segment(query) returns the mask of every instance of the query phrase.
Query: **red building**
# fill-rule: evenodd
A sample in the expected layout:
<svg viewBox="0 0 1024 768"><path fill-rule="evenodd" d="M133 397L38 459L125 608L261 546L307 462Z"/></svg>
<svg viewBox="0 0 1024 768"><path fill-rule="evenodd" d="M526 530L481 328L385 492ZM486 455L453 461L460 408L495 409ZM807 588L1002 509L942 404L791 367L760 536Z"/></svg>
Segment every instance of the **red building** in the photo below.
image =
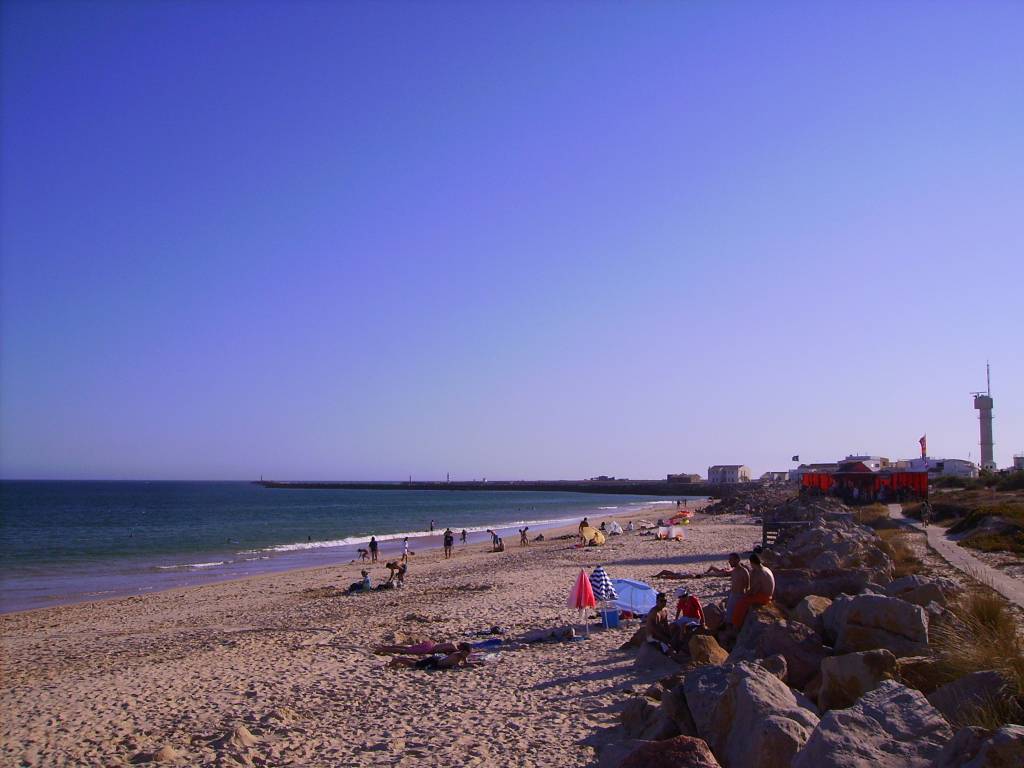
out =
<svg viewBox="0 0 1024 768"><path fill-rule="evenodd" d="M821 472L805 473L802 478L802 488L839 496L849 501L868 503L879 501L894 501L910 498L928 498L928 473L923 471L905 471L890 469L874 471L860 461L841 463L835 472Z"/></svg>

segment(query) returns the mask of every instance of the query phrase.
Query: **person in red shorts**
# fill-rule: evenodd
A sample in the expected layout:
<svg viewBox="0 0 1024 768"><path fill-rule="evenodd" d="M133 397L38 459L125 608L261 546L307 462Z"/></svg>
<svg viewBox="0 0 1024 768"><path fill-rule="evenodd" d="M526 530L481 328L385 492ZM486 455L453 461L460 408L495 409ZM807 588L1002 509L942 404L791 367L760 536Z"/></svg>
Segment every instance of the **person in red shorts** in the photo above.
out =
<svg viewBox="0 0 1024 768"><path fill-rule="evenodd" d="M774 575L770 569L762 565L760 557L756 552L750 555L750 585L747 593L737 602L732 619L733 624L736 629L740 629L750 607L754 605L765 605L772 601L775 585Z"/></svg>

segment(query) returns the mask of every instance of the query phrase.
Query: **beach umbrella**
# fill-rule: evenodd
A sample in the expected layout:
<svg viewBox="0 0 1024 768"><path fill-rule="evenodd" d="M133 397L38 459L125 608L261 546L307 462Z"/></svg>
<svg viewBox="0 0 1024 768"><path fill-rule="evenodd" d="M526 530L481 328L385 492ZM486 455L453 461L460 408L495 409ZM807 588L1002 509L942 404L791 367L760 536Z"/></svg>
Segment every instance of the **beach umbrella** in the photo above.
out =
<svg viewBox="0 0 1024 768"><path fill-rule="evenodd" d="M569 607L584 611L588 608L594 608L597 604L591 584L585 570L581 569L580 573L574 585L570 591L567 603ZM589 622L585 622L585 628L589 636Z"/></svg>
<svg viewBox="0 0 1024 768"><path fill-rule="evenodd" d="M657 591L647 583L625 579L613 579L612 582L618 597L612 601L614 606L622 610L629 611L635 616L645 615L655 606Z"/></svg>
<svg viewBox="0 0 1024 768"><path fill-rule="evenodd" d="M590 582L596 599L602 602L617 599L618 596L611 579L605 570L602 566L597 566L594 570L590 577Z"/></svg>

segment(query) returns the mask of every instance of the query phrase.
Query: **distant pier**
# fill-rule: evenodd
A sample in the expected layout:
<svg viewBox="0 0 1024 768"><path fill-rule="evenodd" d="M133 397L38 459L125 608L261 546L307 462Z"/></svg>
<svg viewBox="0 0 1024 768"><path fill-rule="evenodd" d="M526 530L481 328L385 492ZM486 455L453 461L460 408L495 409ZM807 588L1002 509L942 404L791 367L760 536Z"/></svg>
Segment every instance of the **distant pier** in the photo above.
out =
<svg viewBox="0 0 1024 768"><path fill-rule="evenodd" d="M527 491L664 496L680 498L686 496L726 498L743 489L750 489L755 483L722 484L692 483L671 483L660 480L556 481L480 481L436 482L414 481L390 482L322 482L302 481L292 482L261 480L255 484L272 489L362 490L494 491L523 492Z"/></svg>

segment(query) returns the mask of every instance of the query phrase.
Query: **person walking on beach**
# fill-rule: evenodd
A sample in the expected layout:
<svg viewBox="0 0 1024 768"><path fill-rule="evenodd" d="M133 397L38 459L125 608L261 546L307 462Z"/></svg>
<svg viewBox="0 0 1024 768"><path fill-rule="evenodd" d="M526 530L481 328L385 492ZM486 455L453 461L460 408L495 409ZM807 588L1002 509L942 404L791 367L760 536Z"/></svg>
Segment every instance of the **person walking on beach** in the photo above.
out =
<svg viewBox="0 0 1024 768"><path fill-rule="evenodd" d="M723 569L713 566L709 567L705 573L712 575L730 576L730 591L726 602L725 617L727 622L731 622L738 602L745 596L750 585L750 575L748 570L741 562L739 555L735 552L730 554L728 559L729 569Z"/></svg>
<svg viewBox="0 0 1024 768"><path fill-rule="evenodd" d="M378 559L378 552L379 546L377 541L373 535L369 542L369 550L371 558L371 562L375 563Z"/></svg>
<svg viewBox="0 0 1024 768"><path fill-rule="evenodd" d="M407 563L410 554L409 547L409 540L407 536L403 540L403 546L402 561Z"/></svg>
<svg viewBox="0 0 1024 768"><path fill-rule="evenodd" d="M468 530L464 529L461 532L461 536L460 536L462 544L466 544L467 540L467 531Z"/></svg>
<svg viewBox="0 0 1024 768"><path fill-rule="evenodd" d="M450 528L445 530L443 542L444 546L444 553L445 559L450 559L452 555L452 550L454 543L454 535Z"/></svg>

